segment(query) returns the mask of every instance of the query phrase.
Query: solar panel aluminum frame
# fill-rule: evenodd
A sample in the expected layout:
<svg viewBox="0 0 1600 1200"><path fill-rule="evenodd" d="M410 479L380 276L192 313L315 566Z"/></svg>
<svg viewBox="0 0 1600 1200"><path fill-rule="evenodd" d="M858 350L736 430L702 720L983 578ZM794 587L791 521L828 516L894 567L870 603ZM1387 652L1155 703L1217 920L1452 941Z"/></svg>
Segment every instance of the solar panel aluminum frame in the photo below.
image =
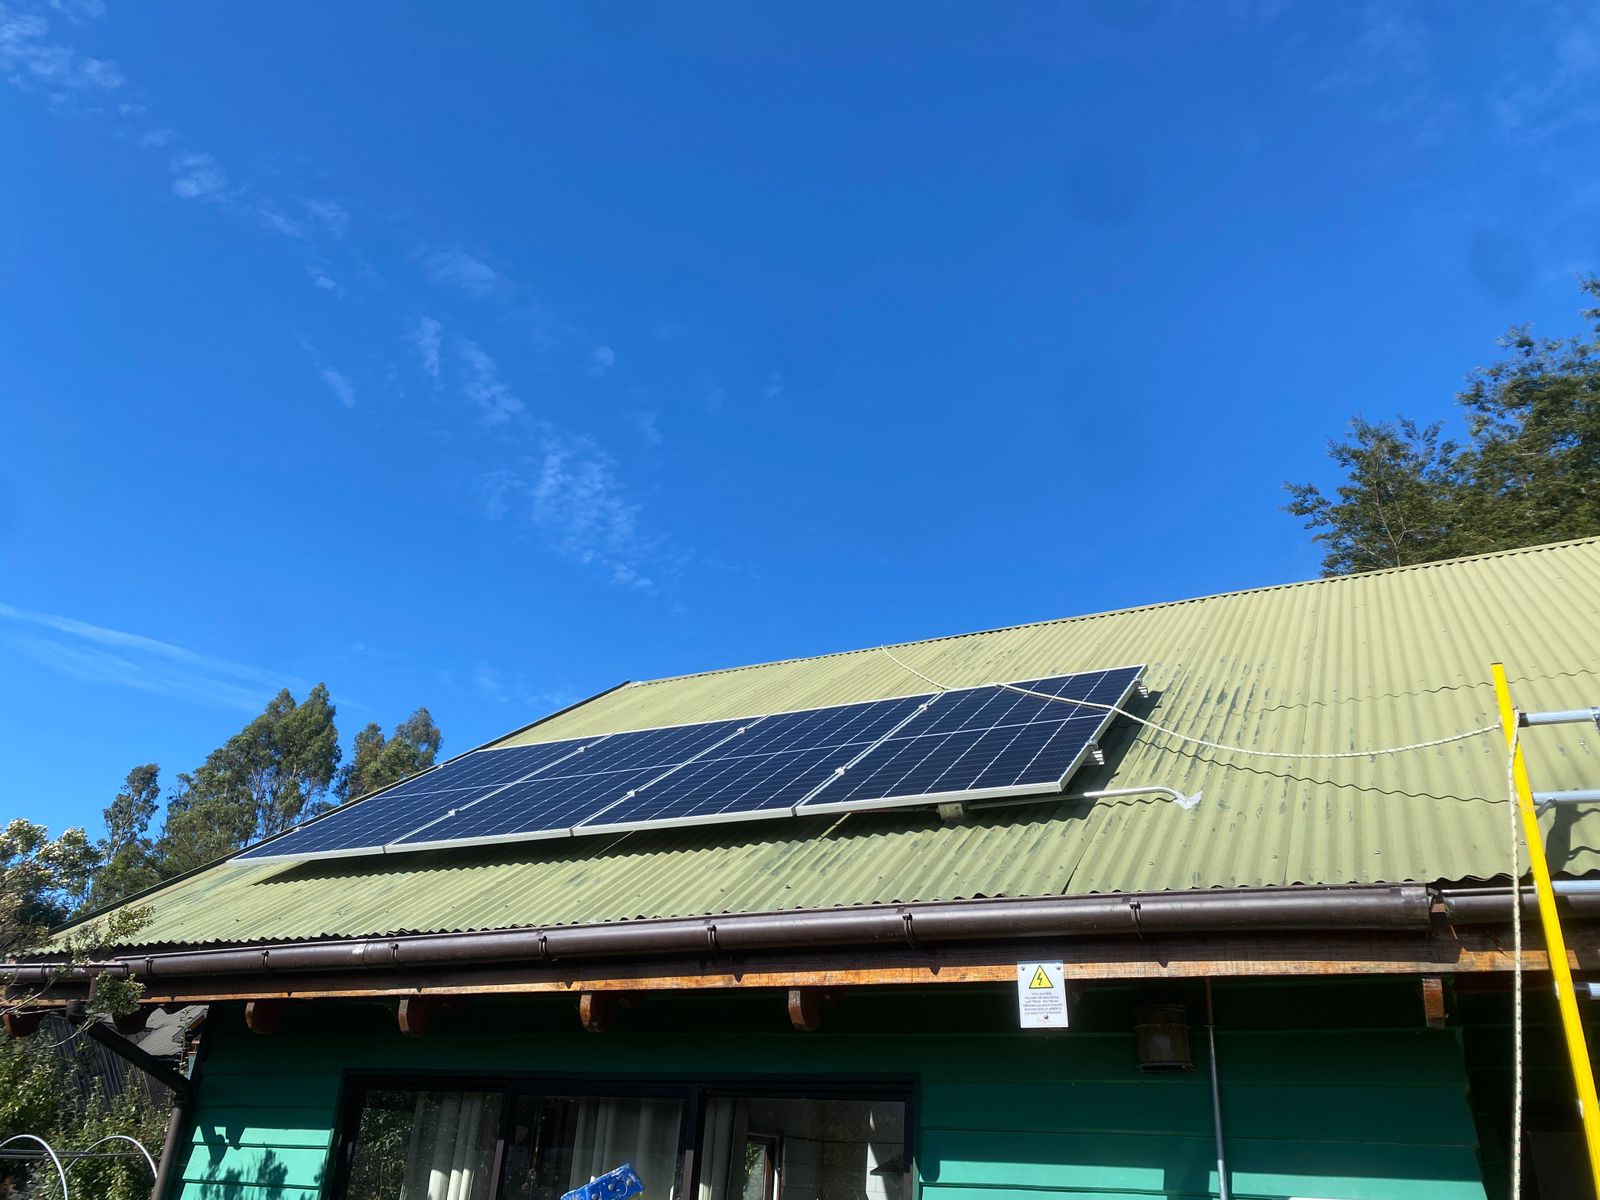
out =
<svg viewBox="0 0 1600 1200"><path fill-rule="evenodd" d="M1032 785L1006 785L995 787L828 803L811 803L809 797L817 795L833 783L833 778L819 786L791 809L792 815L822 814L877 811L893 808L923 806L1037 795L1042 797L1061 793L1099 742L1118 714L1109 710L1102 714L1102 718L1066 771L1055 782ZM1130 664L1091 672L1076 672L1072 674L1109 674L1121 671L1132 671L1130 681L1118 698L1110 703L1117 709L1124 709L1142 684L1145 664ZM982 688L964 688L938 693L941 697L955 692L976 691ZM1076 703L1060 697L1061 704ZM983 687L1004 686L991 683ZM878 745L888 740L887 735Z"/></svg>
<svg viewBox="0 0 1600 1200"><path fill-rule="evenodd" d="M288 862L394 854L529 841L553 840L591 834L616 833L821 815L839 814L1036 795L1041 797L1061 793L1118 714L1106 711L1066 771L1054 782L1031 785L1014 785L817 804L809 801L841 777L838 772L812 789L805 798L788 807L696 815L691 821L673 817L609 824L587 824L629 798L621 795L591 816L568 827L401 844L400 840L444 821L462 809L453 809L379 845L333 850L251 855L247 862ZM924 698L923 703L882 736L859 751L842 769L847 772L944 697L1004 685L986 684L931 693L912 693L904 699ZM582 743L567 754L498 787L463 806L470 807L539 776L615 735L607 734L571 740ZM735 731L681 763L670 766L629 791L635 793L691 765L775 713L751 716ZM1145 666L1140 664L1070 674L1100 675L1131 671L1129 684L1112 704L1123 709L1142 682ZM492 744L467 752L354 802L363 805L399 786L481 753L492 753L502 747ZM350 811L348 806L320 816L278 836L284 838L340 812ZM821 709L845 707L864 702L853 701L817 707ZM684 722L683 727L705 722Z"/></svg>
<svg viewBox="0 0 1600 1200"><path fill-rule="evenodd" d="M389 842L383 848L382 853L395 854L486 845L501 845L522 842L552 840L576 837L579 833L612 832L612 827L589 828L579 822L564 828L450 839L416 843ZM607 811L622 802L640 789L667 777L742 734L771 714L762 714L747 719L740 727L681 763L674 764L607 804L600 812ZM674 726L661 726L633 732L649 732L659 729L683 728L707 722L687 722ZM408 838L444 817L401 835ZM660 824L683 828L683 823L667 821ZM790 816L786 809L776 815ZM535 778L540 773L536 772L525 778ZM526 779L506 785L514 786Z"/></svg>
<svg viewBox="0 0 1600 1200"><path fill-rule="evenodd" d="M276 836L286 840L293 834L361 804L377 799L401 785L421 779L446 767L466 761L474 755L497 752L498 747L492 744L465 752L416 774L394 782L347 805L333 809ZM256 854L237 860L246 863L287 863L379 855L397 852L392 842L332 850ZM475 798L462 807L473 805L532 778L604 742L612 734L601 734L587 739L570 739L582 743L566 754ZM454 809L398 836L404 837L426 828L461 810ZM270 843L270 839L247 849L255 850ZM429 849L441 845L465 843L429 843ZM569 829L551 836L570 836ZM409 846L398 848L400 853L413 848Z"/></svg>
<svg viewBox="0 0 1600 1200"><path fill-rule="evenodd" d="M621 803L624 798L619 798L616 802L576 825L569 831L573 836L606 833L622 833L669 828L687 828L715 824L746 823L760 820L789 819L805 814L796 806L763 810L750 810L696 815L690 822L680 818L662 818L592 825L588 823ZM846 766L856 763L928 709L943 693L914 693L905 697L888 697L884 700L924 698L923 702L889 731L862 748ZM820 711L831 708L843 708L871 702L848 701L804 711ZM674 770L692 764L684 763ZM785 714L765 714L765 716L776 716ZM659 777L648 782L653 785ZM850 811L863 811L858 807Z"/></svg>

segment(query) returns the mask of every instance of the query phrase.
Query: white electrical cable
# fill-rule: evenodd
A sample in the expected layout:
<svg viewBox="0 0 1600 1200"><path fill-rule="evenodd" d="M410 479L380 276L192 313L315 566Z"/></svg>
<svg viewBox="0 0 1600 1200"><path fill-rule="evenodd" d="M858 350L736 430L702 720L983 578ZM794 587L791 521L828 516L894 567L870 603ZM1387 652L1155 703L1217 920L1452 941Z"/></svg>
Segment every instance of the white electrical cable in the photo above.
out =
<svg viewBox="0 0 1600 1200"><path fill-rule="evenodd" d="M1178 732L1136 715L1118 706L1038 692L1009 683L999 682L990 685L1019 694L1116 714L1160 734L1214 751L1276 759L1317 760L1355 759L1403 753L1433 748L1481 736L1499 729L1498 723L1435 739L1403 745L1355 751L1317 753L1265 750L1206 740ZM878 649L901 667L941 692L957 690L932 678L898 658L884 645Z"/></svg>
<svg viewBox="0 0 1600 1200"><path fill-rule="evenodd" d="M1515 787L1515 766L1519 732L1515 725L1510 738L1507 765L1507 792L1511 842L1511 887L1513 943L1513 1039L1514 1045L1512 1115L1510 1154L1510 1200L1520 1200L1524 1055L1523 1000L1523 927L1520 894L1521 857L1520 850L1519 805ZM1114 705L1056 696L1001 682L993 685L1018 694L1114 713L1158 733L1214 751L1278 759L1320 760L1364 758L1420 751L1478 737L1501 728L1497 723L1441 738L1372 750L1320 753L1271 751L1211 741L1171 730ZM884 645L878 648L900 667L941 692L955 690L903 661Z"/></svg>
<svg viewBox="0 0 1600 1200"><path fill-rule="evenodd" d="M1521 1200L1521 1159L1524 1056L1523 1031L1523 935L1520 893L1520 805L1515 786L1515 768L1520 728L1513 723L1507 760L1507 796L1510 819L1510 861L1513 944L1513 1080L1510 1155L1510 1200Z"/></svg>

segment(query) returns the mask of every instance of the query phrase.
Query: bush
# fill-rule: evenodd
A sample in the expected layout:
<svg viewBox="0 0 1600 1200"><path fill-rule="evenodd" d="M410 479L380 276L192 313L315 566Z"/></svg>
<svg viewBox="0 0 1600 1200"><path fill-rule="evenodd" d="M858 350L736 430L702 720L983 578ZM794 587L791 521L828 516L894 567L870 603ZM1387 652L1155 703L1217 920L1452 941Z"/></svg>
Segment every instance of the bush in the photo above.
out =
<svg viewBox="0 0 1600 1200"><path fill-rule="evenodd" d="M48 1032L44 1030L26 1040L0 1038L0 1141L22 1132L45 1138L58 1153L84 1150L103 1137L118 1133L136 1138L158 1156L168 1114L137 1084L116 1095L108 1095L98 1082L86 1089L72 1062L51 1046ZM86 1159L66 1164L71 1200L148 1200L152 1183L149 1166L138 1156L131 1158ZM25 1193L32 1200L62 1200L57 1175L48 1161L37 1163L0 1159L0 1200ZM124 1141L96 1147L96 1152L137 1152ZM7 1149L31 1148L33 1143L19 1143Z"/></svg>

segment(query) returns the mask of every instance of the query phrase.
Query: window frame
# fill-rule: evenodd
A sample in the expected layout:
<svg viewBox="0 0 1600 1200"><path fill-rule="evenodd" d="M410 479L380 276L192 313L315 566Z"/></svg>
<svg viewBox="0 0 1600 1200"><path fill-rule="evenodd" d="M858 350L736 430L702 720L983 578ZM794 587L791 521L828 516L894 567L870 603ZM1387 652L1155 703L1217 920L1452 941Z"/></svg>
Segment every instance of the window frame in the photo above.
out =
<svg viewBox="0 0 1600 1200"><path fill-rule="evenodd" d="M917 1200L917 1111L919 1090L917 1077L902 1075L828 1075L754 1079L749 1076L698 1076L686 1079L632 1075L593 1075L547 1074L534 1072L346 1069L341 1076L331 1148L331 1169L324 1172L321 1200L344 1200L354 1159L364 1097L373 1090L449 1091L498 1093L502 1099L487 1200L500 1200L506 1148L517 1097L527 1095L662 1098L678 1099L683 1105L679 1137L679 1157L682 1164L682 1200L697 1198L700 1181L699 1147L704 1137L705 1100L709 1097L758 1098L899 1102L904 1112L903 1140L907 1163L902 1200Z"/></svg>

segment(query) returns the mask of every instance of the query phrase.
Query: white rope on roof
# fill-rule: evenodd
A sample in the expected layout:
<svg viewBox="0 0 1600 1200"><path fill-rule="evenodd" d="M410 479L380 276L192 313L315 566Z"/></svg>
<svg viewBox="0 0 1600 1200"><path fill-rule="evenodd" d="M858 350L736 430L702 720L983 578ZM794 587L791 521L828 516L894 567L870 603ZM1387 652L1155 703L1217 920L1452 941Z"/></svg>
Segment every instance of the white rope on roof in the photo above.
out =
<svg viewBox="0 0 1600 1200"><path fill-rule="evenodd" d="M1011 683L997 682L990 685L1022 695L1117 714L1139 725L1171 738L1218 752L1277 759L1318 760L1356 759L1398 754L1429 749L1471 739L1499 730L1498 722L1444 737L1409 744L1365 750L1321 753L1280 751L1238 746L1196 737L1160 725L1118 706L1038 692ZM884 645L879 650L898 665L941 692L955 690L903 661Z"/></svg>

